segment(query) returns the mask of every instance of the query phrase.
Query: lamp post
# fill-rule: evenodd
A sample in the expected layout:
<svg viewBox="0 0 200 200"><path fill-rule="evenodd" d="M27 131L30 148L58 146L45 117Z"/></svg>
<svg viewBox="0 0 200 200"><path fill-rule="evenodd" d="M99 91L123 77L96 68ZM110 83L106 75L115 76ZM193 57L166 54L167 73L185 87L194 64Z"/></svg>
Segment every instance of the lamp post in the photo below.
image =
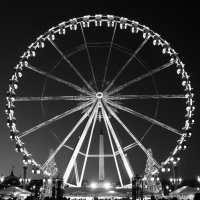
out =
<svg viewBox="0 0 200 200"><path fill-rule="evenodd" d="M19 180L23 187L23 189L26 189L26 185L30 183L31 179L32 178L27 178L27 169L28 169L27 165L24 165L23 168L23 179L21 176Z"/></svg>
<svg viewBox="0 0 200 200"><path fill-rule="evenodd" d="M170 178L170 182L174 185L174 190L176 190L178 186L182 181L182 180L181 178L177 178L177 175L178 171L177 173L178 168L177 165L180 160L180 157L171 157L170 159L172 166L173 178Z"/></svg>
<svg viewBox="0 0 200 200"><path fill-rule="evenodd" d="M21 184L23 187L23 189L26 189L27 184L29 184L31 182L31 178L25 178L25 179L20 177L19 180Z"/></svg>
<svg viewBox="0 0 200 200"><path fill-rule="evenodd" d="M174 184L174 189L175 191L180 183L181 185L182 179L183 178L170 178L170 181L173 186Z"/></svg>

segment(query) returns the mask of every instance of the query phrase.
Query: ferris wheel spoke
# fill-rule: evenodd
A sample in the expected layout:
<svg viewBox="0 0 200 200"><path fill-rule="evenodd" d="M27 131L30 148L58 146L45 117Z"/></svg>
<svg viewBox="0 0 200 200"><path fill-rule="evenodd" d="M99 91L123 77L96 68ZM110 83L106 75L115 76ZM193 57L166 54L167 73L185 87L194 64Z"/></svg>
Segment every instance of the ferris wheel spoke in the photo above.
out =
<svg viewBox="0 0 200 200"><path fill-rule="evenodd" d="M116 108L124 111L134 115L140 118L150 122L161 127L170 131L177 134L177 135L181 135L182 137L183 133L182 133L176 129L169 126L156 120L145 115L135 111L131 109L121 105L114 103L115 102L106 101L107 103Z"/></svg>
<svg viewBox="0 0 200 200"><path fill-rule="evenodd" d="M186 94L174 94L172 95L118 95L108 96L107 99L112 100L122 100L137 99L183 99L188 98L184 95Z"/></svg>
<svg viewBox="0 0 200 200"><path fill-rule="evenodd" d="M57 81L58 82L62 83L82 93L87 95L91 95L91 92L87 91L87 90L80 87L74 84L59 78L40 69L35 67L28 64L26 67L34 71L47 77Z"/></svg>
<svg viewBox="0 0 200 200"><path fill-rule="evenodd" d="M73 113L83 109L87 107L92 104L92 101L89 101L91 102L87 102L82 104L81 105L74 108L65 112L50 119L34 127L23 132L19 134L19 138L23 137L31 133L36 131L37 130L42 128L52 123L69 115Z"/></svg>
<svg viewBox="0 0 200 200"><path fill-rule="evenodd" d="M133 139L144 152L152 161L153 162L154 162L157 167L160 168L160 166L156 160L150 155L148 151L142 144L134 135L127 127L119 118L113 111L106 102L104 102L105 106L113 117L114 117L118 122L126 131Z"/></svg>
<svg viewBox="0 0 200 200"><path fill-rule="evenodd" d="M85 45L88 58L91 70L94 83L96 89L98 92L98 90L95 77L93 68L90 55L87 43L84 31L81 22L80 24L81 30L83 37L83 38Z"/></svg>
<svg viewBox="0 0 200 200"><path fill-rule="evenodd" d="M87 160L89 156L89 154L88 156L91 144L92 137L94 132L94 128L96 124L97 116L98 112L96 112L94 118L91 131L90 134L88 143L87 148L85 155L84 161L82 169L82 171L79 183L78 183L80 187L82 184L82 182L84 174L87 161Z"/></svg>
<svg viewBox="0 0 200 200"><path fill-rule="evenodd" d="M117 156L116 152L115 152L112 140L110 131L108 125L107 121L105 120L106 116L103 117L105 118L103 118L104 120L104 124L105 122L107 132L109 137L110 142L113 155L115 163L117 170L118 175L120 182L121 188L123 185L121 174L119 168L119 167L116 156ZM118 154L120 154L119 151L118 149ZM105 114L104 112L104 116Z"/></svg>
<svg viewBox="0 0 200 200"><path fill-rule="evenodd" d="M75 161L76 161L76 160L78 153L80 150L82 146L83 142L84 141L89 129L93 119L94 119L95 115L98 111L98 102L97 102L88 120L80 137L77 144L76 143L76 147L72 155L71 156L71 157L68 164L63 176L64 183L67 183L68 179L70 174Z"/></svg>
<svg viewBox="0 0 200 200"><path fill-rule="evenodd" d="M68 140L73 134L76 130L81 124L88 116L91 112L95 105L96 101L90 106L90 107L87 112L84 113L84 114L81 118L72 129L67 135L64 139L59 145L57 148L51 155L48 159L42 166L41 168L44 170L48 164L56 155L59 151L65 144Z"/></svg>
<svg viewBox="0 0 200 200"><path fill-rule="evenodd" d="M108 91L108 95L110 95L120 91L125 88L136 82L143 80L143 79L153 75L154 74L174 64L171 62L169 62L159 67L144 74L124 84L120 86L119 86L115 89L109 92Z"/></svg>
<svg viewBox="0 0 200 200"><path fill-rule="evenodd" d="M112 86L116 80L124 70L127 66L138 53L142 48L148 40L149 38L148 36L142 43L135 51L127 61L122 67L114 78L104 91L105 92L107 92Z"/></svg>
<svg viewBox="0 0 200 200"><path fill-rule="evenodd" d="M81 79L86 85L88 88L89 89L93 92L95 92L94 90L85 79L80 73L77 69L70 61L65 55L58 47L53 41L54 40L48 39L50 42L58 52L69 65Z"/></svg>
<svg viewBox="0 0 200 200"><path fill-rule="evenodd" d="M104 73L102 85L102 89L103 89L106 76L108 65L110 58L111 51L113 44L113 40L114 42L115 35L117 24L117 23L116 21L114 28L112 37L110 45L107 59Z"/></svg>
<svg viewBox="0 0 200 200"><path fill-rule="evenodd" d="M120 144L115 132L113 127L104 108L103 104L101 103L102 114L103 114L105 122L108 126L112 135L113 139L114 139L115 143L120 155L125 167L127 171L127 173L130 179L133 177L134 177L134 172L129 163L123 151L121 144Z"/></svg>
<svg viewBox="0 0 200 200"><path fill-rule="evenodd" d="M55 101L59 100L72 101L87 101L92 99L92 97L90 96L45 96L41 97L17 97L16 96L15 101L24 101L22 102L27 101Z"/></svg>

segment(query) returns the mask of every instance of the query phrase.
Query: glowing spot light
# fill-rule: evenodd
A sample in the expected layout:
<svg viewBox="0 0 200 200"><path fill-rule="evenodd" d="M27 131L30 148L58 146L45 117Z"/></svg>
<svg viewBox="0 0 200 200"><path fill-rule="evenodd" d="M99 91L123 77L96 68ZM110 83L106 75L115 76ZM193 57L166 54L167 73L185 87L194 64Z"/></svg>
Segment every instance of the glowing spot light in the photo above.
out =
<svg viewBox="0 0 200 200"><path fill-rule="evenodd" d="M90 183L92 184L90 185L92 189L95 189L97 187L97 183L93 182L94 183Z"/></svg>
<svg viewBox="0 0 200 200"><path fill-rule="evenodd" d="M111 185L110 184L109 182L105 182L104 184L104 188L109 189Z"/></svg>

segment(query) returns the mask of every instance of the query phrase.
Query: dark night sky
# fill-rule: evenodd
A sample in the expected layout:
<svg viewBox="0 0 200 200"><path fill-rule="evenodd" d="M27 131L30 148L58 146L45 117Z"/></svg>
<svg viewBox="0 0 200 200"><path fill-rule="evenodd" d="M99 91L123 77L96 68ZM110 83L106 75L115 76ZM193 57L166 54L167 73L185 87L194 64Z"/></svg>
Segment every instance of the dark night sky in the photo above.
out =
<svg viewBox="0 0 200 200"><path fill-rule="evenodd" d="M79 17L84 15L105 14L111 14L126 17L134 20L149 27L171 43L172 47L178 52L181 59L186 65L187 72L191 75L191 80L195 95L195 118L196 122L193 127L192 131L193 137L188 142L188 148L181 156L181 161L179 164L179 175L185 178L193 178L200 174L200 154L199 145L200 137L199 133L200 125L199 120L200 116L199 91L200 84L199 77L199 59L199 22L197 19L199 16L198 6L194 3L180 4L175 4L169 1L162 1L165 3L152 4L143 2L142 4L132 3L135 1L125 1L109 3L104 3L101 1L92 1L92 3L85 1L77 1L74 3L62 3L65 1L55 1L52 3L43 4L30 1L24 4L20 3L0 3L0 81L1 85L0 90L0 131L1 135L0 140L0 174L8 175L13 165L15 166L15 174L18 175L22 174L22 165L21 156L14 151L15 145L9 139L9 131L6 126L6 117L4 110L6 102L5 95L8 88L8 81L12 74L13 68L19 60L19 58L26 49L38 36L42 34L50 28L61 22L66 21L74 17Z"/></svg>

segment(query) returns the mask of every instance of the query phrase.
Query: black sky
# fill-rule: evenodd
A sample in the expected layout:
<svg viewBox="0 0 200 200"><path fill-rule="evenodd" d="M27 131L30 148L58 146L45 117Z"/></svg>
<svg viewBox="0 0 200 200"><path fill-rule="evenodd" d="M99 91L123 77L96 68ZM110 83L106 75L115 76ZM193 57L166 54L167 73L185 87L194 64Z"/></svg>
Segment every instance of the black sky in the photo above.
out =
<svg viewBox="0 0 200 200"><path fill-rule="evenodd" d="M1 135L0 142L0 173L6 175L10 173L13 164L15 167L16 175L22 174L22 164L21 157L14 151L15 145L9 139L9 131L6 126L6 117L4 113L5 103L5 95L8 88L8 81L13 72L13 68L17 63L21 55L27 48L38 36L42 34L50 28L61 22L66 21L72 18L90 14L90 15L99 14L111 14L126 17L134 20L149 27L171 43L172 47L178 52L181 59L186 65L187 71L191 76L191 80L195 95L195 104L196 108L195 115L195 123L192 130L193 136L188 142L188 149L182 154L179 166L179 175L186 178L193 178L200 174L200 160L199 156L200 152L199 147L200 136L199 134L200 124L199 120L200 116L199 91L200 84L199 75L199 12L197 4L191 2L186 4L184 3L179 4L172 1L165 1L158 3L146 3L145 1L138 3L135 1L106 2L98 1L78 1L74 2L64 1L56 1L49 3L40 3L32 2L28 2L24 4L20 3L0 3L0 79L1 83L0 92L0 131Z"/></svg>

